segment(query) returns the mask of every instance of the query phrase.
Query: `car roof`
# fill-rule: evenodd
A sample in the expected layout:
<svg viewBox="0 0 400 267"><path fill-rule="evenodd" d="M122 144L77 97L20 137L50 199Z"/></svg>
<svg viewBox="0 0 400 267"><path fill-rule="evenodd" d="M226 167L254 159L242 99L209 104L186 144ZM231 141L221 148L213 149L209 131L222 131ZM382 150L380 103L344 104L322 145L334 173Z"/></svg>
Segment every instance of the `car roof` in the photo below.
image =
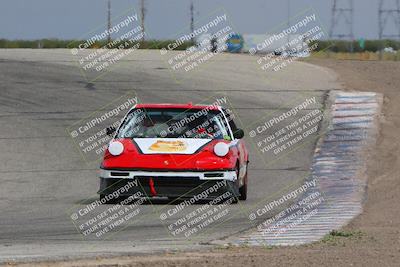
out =
<svg viewBox="0 0 400 267"><path fill-rule="evenodd" d="M194 105L191 103L182 104L162 103L141 103L143 104L138 104L134 107L139 108L151 108L170 109L205 109L214 110L218 110L222 107L215 105Z"/></svg>

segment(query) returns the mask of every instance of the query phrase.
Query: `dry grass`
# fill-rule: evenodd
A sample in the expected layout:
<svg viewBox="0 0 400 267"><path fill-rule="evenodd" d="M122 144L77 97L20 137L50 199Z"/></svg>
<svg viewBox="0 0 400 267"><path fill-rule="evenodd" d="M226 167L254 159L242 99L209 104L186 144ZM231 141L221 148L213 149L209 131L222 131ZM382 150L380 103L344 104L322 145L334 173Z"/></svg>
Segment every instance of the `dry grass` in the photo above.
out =
<svg viewBox="0 0 400 267"><path fill-rule="evenodd" d="M317 52L312 54L311 57L313 60L314 58L321 59L325 59L346 60L354 60L371 61L375 61L380 60L380 56L379 53L375 52L364 52L354 53L340 52L320 51L322 52ZM382 60L387 61L399 61L400 59L400 52L395 52L397 53L383 53L382 56Z"/></svg>

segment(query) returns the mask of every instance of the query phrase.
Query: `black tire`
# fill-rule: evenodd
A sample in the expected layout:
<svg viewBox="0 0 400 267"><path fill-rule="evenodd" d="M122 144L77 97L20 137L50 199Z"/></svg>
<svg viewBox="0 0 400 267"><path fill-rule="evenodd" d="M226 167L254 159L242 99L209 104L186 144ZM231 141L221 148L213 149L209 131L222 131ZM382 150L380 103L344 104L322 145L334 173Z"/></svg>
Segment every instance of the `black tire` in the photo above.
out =
<svg viewBox="0 0 400 267"><path fill-rule="evenodd" d="M100 194L99 200L102 202L100 203L109 204L109 200L108 202L105 198L105 195L104 194Z"/></svg>
<svg viewBox="0 0 400 267"><path fill-rule="evenodd" d="M232 195L233 193L233 199L231 203L233 204L237 204L240 198L238 197L241 197L236 194L239 192L240 192L239 185L239 180L237 179L233 186ZM237 177L239 177L239 165L237 162L236 171Z"/></svg>
<svg viewBox="0 0 400 267"><path fill-rule="evenodd" d="M248 181L247 176L247 169L246 172L244 179L244 183L239 189L240 197L239 195L239 200L243 200L243 201L247 199L247 182L248 184L247 179Z"/></svg>
<svg viewBox="0 0 400 267"><path fill-rule="evenodd" d="M237 196L233 196L233 199L231 203L233 204L237 204L239 200Z"/></svg>
<svg viewBox="0 0 400 267"><path fill-rule="evenodd" d="M101 203L108 204L117 204L122 200L121 198L113 199L107 201L105 197L107 195L103 194L100 194L100 199Z"/></svg>
<svg viewBox="0 0 400 267"><path fill-rule="evenodd" d="M174 204L179 201L182 200L178 197L168 197L168 200L169 204Z"/></svg>
<svg viewBox="0 0 400 267"><path fill-rule="evenodd" d="M240 192L239 200L246 200L247 198L247 182L245 182L245 184L239 188L239 194Z"/></svg>

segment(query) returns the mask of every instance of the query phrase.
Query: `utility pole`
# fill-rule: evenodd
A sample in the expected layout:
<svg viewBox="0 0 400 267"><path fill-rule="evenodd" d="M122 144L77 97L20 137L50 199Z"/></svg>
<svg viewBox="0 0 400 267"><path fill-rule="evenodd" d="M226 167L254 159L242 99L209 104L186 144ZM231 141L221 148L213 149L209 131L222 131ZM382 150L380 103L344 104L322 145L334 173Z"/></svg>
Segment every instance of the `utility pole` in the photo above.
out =
<svg viewBox="0 0 400 267"><path fill-rule="evenodd" d="M190 6L190 30L192 34L194 31L194 9L193 0L192 0ZM192 37L191 40L193 44L195 43L195 39L196 38Z"/></svg>
<svg viewBox="0 0 400 267"><path fill-rule="evenodd" d="M145 0L140 0L141 2L141 21L142 37L142 42L144 42L145 38L145 17L146 11L145 4Z"/></svg>
<svg viewBox="0 0 400 267"><path fill-rule="evenodd" d="M381 60L383 57L383 53L384 45L382 39L400 39L400 0L389 1L379 0L378 18L379 22L378 23L379 31L378 35L379 35L380 44L379 59ZM387 24L390 20L395 23L395 31L391 33L387 33L387 31L385 31ZM386 7L385 2L391 2L391 7Z"/></svg>
<svg viewBox="0 0 400 267"><path fill-rule="evenodd" d="M291 0L287 0L287 28L290 28L290 24L291 8ZM290 41L290 37L288 33L287 38L287 46L290 51L289 45Z"/></svg>
<svg viewBox="0 0 400 267"><path fill-rule="evenodd" d="M332 38L345 39L349 39L351 42L350 48L350 52L353 52L353 42L354 40L353 27L354 7L353 0L333 0L332 12L331 21L331 25L329 35L332 40ZM343 21L345 29L338 29L338 27Z"/></svg>
<svg viewBox="0 0 400 267"><path fill-rule="evenodd" d="M381 40L385 38L392 39L400 39L400 0L396 0L390 1L380 0L379 5L379 9L378 13L379 19L379 39ZM391 19L394 23L396 28L394 32L390 34L385 32L385 29L387 24ZM390 2L392 3L392 7L385 7L385 2Z"/></svg>
<svg viewBox="0 0 400 267"><path fill-rule="evenodd" d="M111 32L110 34L111 26L111 0L108 0L108 32L107 43L110 44L111 42Z"/></svg>

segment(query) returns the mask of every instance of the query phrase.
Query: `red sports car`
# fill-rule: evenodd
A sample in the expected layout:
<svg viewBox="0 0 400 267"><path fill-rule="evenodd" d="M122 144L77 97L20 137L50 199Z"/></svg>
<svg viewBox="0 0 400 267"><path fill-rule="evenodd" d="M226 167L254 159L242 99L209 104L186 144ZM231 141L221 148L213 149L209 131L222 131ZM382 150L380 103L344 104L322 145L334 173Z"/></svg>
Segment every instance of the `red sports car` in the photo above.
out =
<svg viewBox="0 0 400 267"><path fill-rule="evenodd" d="M228 192L234 199L246 200L247 196L247 179L248 151L243 140L244 132L236 126L233 120L233 114L228 110L217 105L194 105L190 104L138 104L131 109L123 119L118 129L111 127L107 129L107 134L114 136L105 153L100 172L100 201L105 203L120 196L167 197L171 199L181 198L214 199Z"/></svg>

